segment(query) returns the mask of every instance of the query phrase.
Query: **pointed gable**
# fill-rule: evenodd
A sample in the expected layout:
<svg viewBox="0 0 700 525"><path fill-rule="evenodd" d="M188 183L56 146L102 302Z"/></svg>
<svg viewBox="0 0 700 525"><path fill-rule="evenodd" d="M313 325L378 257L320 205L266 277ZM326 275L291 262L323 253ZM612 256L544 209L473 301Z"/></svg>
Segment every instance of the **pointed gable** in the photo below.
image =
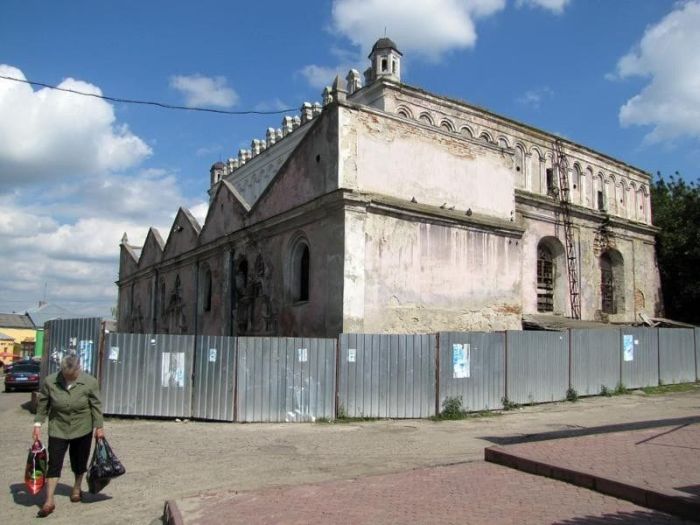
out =
<svg viewBox="0 0 700 525"><path fill-rule="evenodd" d="M246 226L246 218L250 210L250 206L233 185L227 181L223 180L218 186L209 207L207 215L200 237L200 242L205 243L210 242L234 232Z"/></svg>
<svg viewBox="0 0 700 525"><path fill-rule="evenodd" d="M286 161L252 207L250 214L252 222L257 222L302 205L320 196L338 188L338 106L330 105L311 124L311 128Z"/></svg>
<svg viewBox="0 0 700 525"><path fill-rule="evenodd" d="M137 248L128 244L128 238L125 232L120 243L120 256L119 275L119 279L122 279L136 272L138 268L138 259Z"/></svg>
<svg viewBox="0 0 700 525"><path fill-rule="evenodd" d="M178 211L170 231L164 250L163 259L169 259L189 251L197 247L201 227L189 210L181 207Z"/></svg>
<svg viewBox="0 0 700 525"><path fill-rule="evenodd" d="M151 227L144 243L140 258L138 262L138 267L141 269L154 265L162 260L164 248L165 244L157 228Z"/></svg>

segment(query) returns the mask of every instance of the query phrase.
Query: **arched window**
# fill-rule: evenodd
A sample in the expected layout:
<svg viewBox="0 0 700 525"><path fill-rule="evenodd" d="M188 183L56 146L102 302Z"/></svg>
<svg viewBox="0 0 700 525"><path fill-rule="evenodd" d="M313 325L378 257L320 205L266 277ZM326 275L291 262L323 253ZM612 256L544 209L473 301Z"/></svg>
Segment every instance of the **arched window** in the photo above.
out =
<svg viewBox="0 0 700 525"><path fill-rule="evenodd" d="M164 279L161 279L160 286L160 315L164 317L166 310L167 307L166 302L166 287Z"/></svg>
<svg viewBox="0 0 700 525"><path fill-rule="evenodd" d="M310 297L310 252L307 242L303 240L299 240L294 246L292 253L292 262L291 266L292 272L292 280L291 284L292 298L293 302L299 302L308 301Z"/></svg>
<svg viewBox="0 0 700 525"><path fill-rule="evenodd" d="M621 254L615 250L608 250L601 255L599 260L601 279L601 312L608 314L617 314L624 311L624 271L623 260Z"/></svg>
<svg viewBox="0 0 700 525"><path fill-rule="evenodd" d="M419 116L419 120L424 123L426 124L433 125L433 121L429 114L425 113L423 113Z"/></svg>
<svg viewBox="0 0 700 525"><path fill-rule="evenodd" d="M473 133L469 127L468 126L464 126L460 129L460 133L470 138L473 138Z"/></svg>
<svg viewBox="0 0 700 525"><path fill-rule="evenodd" d="M440 127L445 130L449 132L454 132L454 126L450 121L445 119L441 122Z"/></svg>
<svg viewBox="0 0 700 525"><path fill-rule="evenodd" d="M555 273L554 260L551 250L545 245L541 244L538 246L537 259L537 308L538 312L554 312L554 277Z"/></svg>

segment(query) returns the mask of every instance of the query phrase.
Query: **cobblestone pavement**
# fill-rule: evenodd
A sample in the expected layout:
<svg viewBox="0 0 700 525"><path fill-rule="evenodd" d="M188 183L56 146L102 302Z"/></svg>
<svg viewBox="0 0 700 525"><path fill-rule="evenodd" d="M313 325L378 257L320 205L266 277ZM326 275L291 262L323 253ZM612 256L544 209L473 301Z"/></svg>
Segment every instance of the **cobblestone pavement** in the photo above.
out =
<svg viewBox="0 0 700 525"><path fill-rule="evenodd" d="M186 524L301 524L318 523L351 524L559 524L573 525L594 524L634 524L643 523L668 524L687 523L682 520L582 488L488 463L479 461L471 463L419 469L393 474L364 477L356 479L267 489L244 493L213 493L178 500Z"/></svg>
<svg viewBox="0 0 700 525"><path fill-rule="evenodd" d="M700 498L700 423L678 425L551 440L510 445L504 448L509 453L548 464L619 481L643 488L689 498Z"/></svg>
<svg viewBox="0 0 700 525"><path fill-rule="evenodd" d="M503 447L488 447L484 454L488 461L595 490L601 493L627 500L645 507L700 521L700 421L697 416L670 421L647 422L656 424L646 427L626 428L623 432L618 426L598 428L598 432L565 439L542 440L542 436L532 436L521 443Z"/></svg>

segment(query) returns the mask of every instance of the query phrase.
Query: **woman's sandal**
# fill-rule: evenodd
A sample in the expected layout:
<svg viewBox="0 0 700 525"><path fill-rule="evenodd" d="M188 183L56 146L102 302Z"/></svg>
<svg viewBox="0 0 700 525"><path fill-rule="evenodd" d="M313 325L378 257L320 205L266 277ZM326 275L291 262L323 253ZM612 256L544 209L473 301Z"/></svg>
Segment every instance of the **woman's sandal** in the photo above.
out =
<svg viewBox="0 0 700 525"><path fill-rule="evenodd" d="M70 497L70 501L74 503L81 502L83 498L83 492L81 491L77 494L71 494Z"/></svg>
<svg viewBox="0 0 700 525"><path fill-rule="evenodd" d="M42 518L44 518L51 514L55 509L55 504L51 505L46 505L46 504L41 507L37 514L37 517Z"/></svg>

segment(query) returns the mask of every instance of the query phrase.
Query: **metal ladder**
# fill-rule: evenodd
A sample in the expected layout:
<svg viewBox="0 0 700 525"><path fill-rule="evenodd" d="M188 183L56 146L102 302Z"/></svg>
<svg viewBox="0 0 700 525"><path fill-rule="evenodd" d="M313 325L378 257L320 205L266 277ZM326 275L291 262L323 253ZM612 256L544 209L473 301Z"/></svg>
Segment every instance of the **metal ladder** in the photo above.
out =
<svg viewBox="0 0 700 525"><path fill-rule="evenodd" d="M559 195L564 229L569 291L571 314L571 318L576 319L580 319L580 294L579 289L577 255L573 235L573 226L571 218L569 189L568 180L568 161L564 152L561 140L555 139L555 160L559 178Z"/></svg>

